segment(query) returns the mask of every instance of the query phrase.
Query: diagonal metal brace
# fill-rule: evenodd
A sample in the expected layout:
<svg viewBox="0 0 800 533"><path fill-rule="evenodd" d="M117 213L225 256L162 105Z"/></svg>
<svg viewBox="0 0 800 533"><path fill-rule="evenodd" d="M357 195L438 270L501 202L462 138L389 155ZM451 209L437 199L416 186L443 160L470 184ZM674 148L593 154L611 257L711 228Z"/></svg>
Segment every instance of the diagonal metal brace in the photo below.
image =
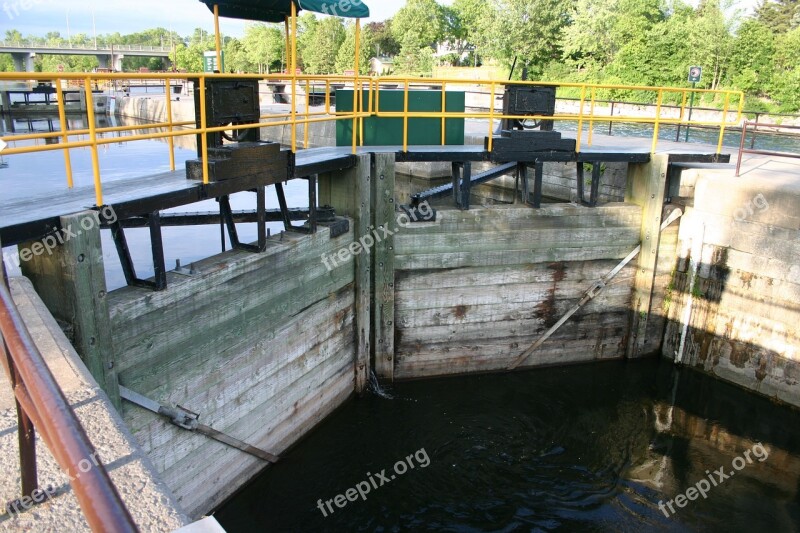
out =
<svg viewBox="0 0 800 533"><path fill-rule="evenodd" d="M125 387L120 386L120 394L121 398L150 411L169 419L170 423L186 430L199 433L234 448L271 463L278 463L279 457L244 442L231 436L218 431L208 426L199 423L199 415L179 405L173 408L161 404Z"/></svg>

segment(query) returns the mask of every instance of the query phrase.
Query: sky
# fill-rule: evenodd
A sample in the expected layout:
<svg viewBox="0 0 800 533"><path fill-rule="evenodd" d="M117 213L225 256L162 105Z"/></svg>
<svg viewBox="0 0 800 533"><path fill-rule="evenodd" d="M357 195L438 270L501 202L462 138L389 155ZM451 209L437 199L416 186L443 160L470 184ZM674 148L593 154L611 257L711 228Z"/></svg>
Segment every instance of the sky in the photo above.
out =
<svg viewBox="0 0 800 533"><path fill-rule="evenodd" d="M197 26L213 32L213 18L209 10L198 0L0 0L0 40L8 29L17 29L23 34L43 35L50 31L58 31L65 37L71 34L83 33L92 36L96 27L97 34L116 33L127 34L160 26L177 32L183 36L191 35ZM366 0L371 9L371 20L380 21L391 17L405 4L405 0ZM222 19L221 28L223 34L239 37L244 33L245 21ZM742 0L737 4L743 8L751 8L758 0ZM442 4L451 4L453 0L442 0Z"/></svg>
<svg viewBox="0 0 800 533"><path fill-rule="evenodd" d="M96 27L97 34L115 33L127 34L159 26L176 31L183 36L191 35L197 26L213 32L213 17L205 5L198 0L0 0L0 40L10 28L18 30L23 34L43 35L50 31L58 31L65 37L69 34L83 33L92 36ZM405 0L365 0L371 9L371 21L381 21L391 17L405 4ZM221 19L221 29L224 34L238 37L243 34L245 22L229 19ZM453 0L445 0L444 4L450 4Z"/></svg>

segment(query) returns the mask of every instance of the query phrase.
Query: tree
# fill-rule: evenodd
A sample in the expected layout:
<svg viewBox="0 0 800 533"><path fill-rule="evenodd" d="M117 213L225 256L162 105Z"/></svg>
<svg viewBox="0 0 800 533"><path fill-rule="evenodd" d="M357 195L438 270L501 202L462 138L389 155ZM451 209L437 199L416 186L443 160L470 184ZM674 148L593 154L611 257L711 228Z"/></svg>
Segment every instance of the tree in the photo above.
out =
<svg viewBox="0 0 800 533"><path fill-rule="evenodd" d="M733 85L738 88L750 94L761 95L765 94L771 83L773 71L775 48L775 36L767 26L755 18L748 18L739 26L733 45L729 65Z"/></svg>
<svg viewBox="0 0 800 533"><path fill-rule="evenodd" d="M349 24L347 28L347 34L345 39L338 52L335 65L335 72L341 74L346 71L354 69L355 63L355 24ZM369 26L362 29L360 41L359 74L368 75L370 71L370 59L375 56L375 49L373 36Z"/></svg>
<svg viewBox="0 0 800 533"><path fill-rule="evenodd" d="M242 43L243 53L246 59L246 67L259 73L279 70L285 62L286 47L284 34L279 25L258 23L249 25L245 28L245 33Z"/></svg>
<svg viewBox="0 0 800 533"><path fill-rule="evenodd" d="M762 23L768 27L775 33L786 33L792 28L797 27L800 15L800 0L762 0L756 10L756 18Z"/></svg>
<svg viewBox="0 0 800 533"><path fill-rule="evenodd" d="M522 64L529 66L533 75L539 76L549 62L560 59L562 55L561 45L558 37L569 22L571 0L495 0L500 16L496 17L489 33L492 54L510 65L516 56Z"/></svg>
<svg viewBox="0 0 800 533"><path fill-rule="evenodd" d="M466 50L479 48L484 49L487 43L487 36L491 23L496 17L494 5L487 0L455 0L451 7L445 10L447 24L446 36L450 42L454 44L457 52L460 56Z"/></svg>
<svg viewBox="0 0 800 533"><path fill-rule="evenodd" d="M703 0L696 10L694 20L690 23L691 29L690 38L687 44L691 50L690 57L691 63L704 66L709 76L706 76L706 85L712 89L717 89L725 74L729 57L731 53L733 41L731 34L731 28L736 18L725 18L720 5L720 0Z"/></svg>
<svg viewBox="0 0 800 533"><path fill-rule="evenodd" d="M326 17L316 23L311 30L303 35L304 43L302 57L305 71L310 74L332 74L336 68L336 59L340 48L346 37L346 32L341 19L334 17Z"/></svg>
<svg viewBox="0 0 800 533"><path fill-rule="evenodd" d="M390 19L383 22L373 22L366 25L365 29L370 31L375 48L375 54L378 56L393 56L400 52L400 43L392 36L391 27L392 20Z"/></svg>
<svg viewBox="0 0 800 533"><path fill-rule="evenodd" d="M414 39L422 46L432 47L444 37L446 25L444 12L441 6L434 0L408 0L405 6L398 11L391 23L391 30L394 37L399 43L406 43L409 34L414 34Z"/></svg>
<svg viewBox="0 0 800 533"><path fill-rule="evenodd" d="M397 73L401 73L418 76L431 76L433 68L433 49L429 46L425 46L417 35L412 32L408 32L402 44L400 53L395 58L394 67Z"/></svg>
<svg viewBox="0 0 800 533"><path fill-rule="evenodd" d="M776 37L774 64L773 83L769 93L780 105L781 110L785 112L797 112L800 108L800 65L797 60L800 55L800 27Z"/></svg>

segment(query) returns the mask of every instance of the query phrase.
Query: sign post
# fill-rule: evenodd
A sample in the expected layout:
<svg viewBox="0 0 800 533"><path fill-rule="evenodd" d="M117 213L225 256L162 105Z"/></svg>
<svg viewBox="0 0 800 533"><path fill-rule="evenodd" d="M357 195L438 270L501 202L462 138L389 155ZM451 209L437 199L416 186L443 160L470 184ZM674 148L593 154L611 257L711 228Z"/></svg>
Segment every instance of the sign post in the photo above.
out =
<svg viewBox="0 0 800 533"><path fill-rule="evenodd" d="M218 59L216 51L210 51L204 52L203 63L203 69L204 73L212 73L216 72L223 73L225 72L225 55L224 51L221 52L221 56L222 62L221 69L218 63Z"/></svg>
<svg viewBox="0 0 800 533"><path fill-rule="evenodd" d="M702 77L702 67L698 66L691 66L689 72L688 81L692 83L692 91L690 99L690 105L685 136L685 142L689 143L689 132L690 126L688 123L691 122L692 115L695 96L695 92L696 84L700 82Z"/></svg>

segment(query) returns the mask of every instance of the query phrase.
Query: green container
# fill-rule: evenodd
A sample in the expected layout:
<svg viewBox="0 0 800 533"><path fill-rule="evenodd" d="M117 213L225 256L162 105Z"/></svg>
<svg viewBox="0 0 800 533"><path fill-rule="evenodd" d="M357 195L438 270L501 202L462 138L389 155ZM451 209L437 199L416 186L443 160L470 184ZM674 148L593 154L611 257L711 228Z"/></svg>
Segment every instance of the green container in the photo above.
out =
<svg viewBox="0 0 800 533"><path fill-rule="evenodd" d="M364 119L364 146L403 146L403 118L389 118L369 117ZM441 119L421 118L410 118L408 122L408 145L441 145ZM438 90L411 90L409 94L409 112L442 112L442 93ZM404 90L381 90L379 100L381 112L402 112L404 108ZM465 133L464 118L459 119L446 119L445 123L446 145L463 145ZM352 146L353 120L337 120L337 146ZM446 91L446 111L463 113L465 109L465 92ZM338 112L353 112L353 90L336 90L336 108ZM364 109L369 109L371 97L365 92Z"/></svg>

